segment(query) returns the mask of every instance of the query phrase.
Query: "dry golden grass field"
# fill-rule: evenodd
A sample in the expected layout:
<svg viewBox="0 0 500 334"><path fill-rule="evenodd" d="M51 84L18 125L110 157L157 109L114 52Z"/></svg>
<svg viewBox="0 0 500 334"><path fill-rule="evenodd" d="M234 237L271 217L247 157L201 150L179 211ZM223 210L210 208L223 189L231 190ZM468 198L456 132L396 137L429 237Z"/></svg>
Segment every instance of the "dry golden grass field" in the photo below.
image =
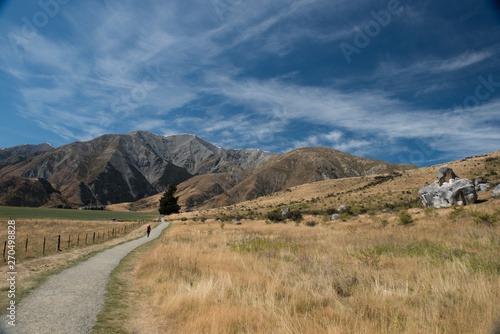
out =
<svg viewBox="0 0 500 334"><path fill-rule="evenodd" d="M416 214L410 209L414 223L400 226L398 214L361 215L343 222L326 222L311 226L294 222L269 224L262 220L242 220L239 226L212 219L201 221L176 221L157 247L144 257L134 273L138 301L142 319L128 324L138 333L489 333L496 320L500 319L500 229L498 224L492 226L478 219L477 211L498 219L500 201L491 200L466 209L423 210Z"/></svg>
<svg viewBox="0 0 500 334"><path fill-rule="evenodd" d="M63 220L55 219L20 219L15 221L16 233L16 258L17 262L21 262L46 255L53 254L58 252L58 240L60 235L60 251L66 251L73 248L89 246L95 244L102 243L130 232L134 229L140 226L140 223L124 222L96 221ZM3 251L7 237L7 228L3 228L0 234L0 240Z"/></svg>
<svg viewBox="0 0 500 334"><path fill-rule="evenodd" d="M417 190L435 180L435 166L388 177L367 177L326 181L300 186L272 195L228 207L171 215L172 227L152 249L134 267L130 285L133 290L129 297L130 321L123 323L124 333L489 333L500 320L500 201L490 198L491 191L480 193L478 203L464 207L444 209L423 209L418 202ZM498 185L499 151L489 155L449 163L460 177L488 179ZM265 215L276 208L301 211L303 219L274 223ZM348 205L351 212L332 222L328 210L342 204ZM242 225L233 225L237 219Z"/></svg>

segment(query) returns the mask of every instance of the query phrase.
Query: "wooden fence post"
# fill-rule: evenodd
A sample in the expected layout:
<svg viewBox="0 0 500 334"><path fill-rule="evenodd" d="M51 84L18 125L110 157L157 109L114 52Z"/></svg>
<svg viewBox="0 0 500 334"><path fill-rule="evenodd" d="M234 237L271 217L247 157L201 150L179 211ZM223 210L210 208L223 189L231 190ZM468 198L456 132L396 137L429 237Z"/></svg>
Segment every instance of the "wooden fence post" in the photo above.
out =
<svg viewBox="0 0 500 334"><path fill-rule="evenodd" d="M6 240L4 244L3 256L4 260L6 260L6 256L5 258L7 246L7 242Z"/></svg>
<svg viewBox="0 0 500 334"><path fill-rule="evenodd" d="M86 232L85 241L85 246L87 243L87 234Z"/></svg>
<svg viewBox="0 0 500 334"><path fill-rule="evenodd" d="M78 233L77 240L77 248L79 245L79 235Z"/></svg>
<svg viewBox="0 0 500 334"><path fill-rule="evenodd" d="M93 245L95 242L95 232L93 232Z"/></svg>
<svg viewBox="0 0 500 334"><path fill-rule="evenodd" d="M70 248L70 245L71 235L69 235L68 242L68 248Z"/></svg>
<svg viewBox="0 0 500 334"><path fill-rule="evenodd" d="M43 255L45 255L45 251L46 241L46 237L44 237L43 246Z"/></svg>
<svg viewBox="0 0 500 334"><path fill-rule="evenodd" d="M60 236L59 234L58 239L57 251L61 251L60 247L61 241L61 234Z"/></svg>
<svg viewBox="0 0 500 334"><path fill-rule="evenodd" d="M25 258L27 255L28 242L28 238L26 238L25 249Z"/></svg>

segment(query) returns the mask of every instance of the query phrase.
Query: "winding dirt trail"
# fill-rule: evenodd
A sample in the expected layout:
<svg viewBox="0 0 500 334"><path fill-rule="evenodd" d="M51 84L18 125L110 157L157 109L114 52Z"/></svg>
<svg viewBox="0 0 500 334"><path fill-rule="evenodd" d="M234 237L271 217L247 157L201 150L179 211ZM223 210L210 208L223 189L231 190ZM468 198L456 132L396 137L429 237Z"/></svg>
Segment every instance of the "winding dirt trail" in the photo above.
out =
<svg viewBox="0 0 500 334"><path fill-rule="evenodd" d="M152 230L149 239L145 236L108 249L77 265L49 278L46 282L23 299L16 311L16 327L7 324L5 315L0 322L0 333L11 334L72 334L89 333L96 322L96 317L101 309L104 298L105 288L111 272L127 254L139 246L158 237L163 230L170 224L162 223Z"/></svg>

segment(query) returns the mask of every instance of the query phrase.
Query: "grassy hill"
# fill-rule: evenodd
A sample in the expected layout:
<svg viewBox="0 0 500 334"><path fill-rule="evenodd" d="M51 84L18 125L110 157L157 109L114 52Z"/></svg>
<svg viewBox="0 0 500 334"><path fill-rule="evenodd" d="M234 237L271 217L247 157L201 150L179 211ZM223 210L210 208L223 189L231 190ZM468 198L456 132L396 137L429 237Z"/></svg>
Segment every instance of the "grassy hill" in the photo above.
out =
<svg viewBox="0 0 500 334"><path fill-rule="evenodd" d="M188 216L204 215L209 216L220 214L247 216L249 212L263 214L270 210L288 208L326 213L332 209L344 205L350 206L355 210L364 212L402 206L402 207L419 206L418 190L434 181L437 169L440 165L401 171L391 171L387 174L345 178L313 182L285 189L269 195L225 207L211 209L205 207L186 214ZM490 190L500 183L500 150L483 156L472 157L448 163L459 177L471 179L482 178L483 182L490 181L492 186ZM162 194L158 194L137 203L124 203L109 207L114 210L126 210L133 208L139 211L153 212L157 210L158 202ZM185 210L185 201L190 193L179 191L180 203ZM187 182L198 182L195 177ZM223 175L218 174L212 177L222 178Z"/></svg>
<svg viewBox="0 0 500 334"><path fill-rule="evenodd" d="M418 190L434 181L437 169L440 165L381 175L349 178L316 182L302 185L288 189L260 198L231 206L229 210L233 212L242 212L252 210L264 211L276 208L305 209L310 210L325 211L330 208L337 208L341 205L347 205L359 210L363 208L367 210L381 210L388 207L399 206L406 207L414 205L419 206ZM491 191L500 181L500 151L448 163L459 177L471 179L482 178L484 183L488 180L492 184Z"/></svg>

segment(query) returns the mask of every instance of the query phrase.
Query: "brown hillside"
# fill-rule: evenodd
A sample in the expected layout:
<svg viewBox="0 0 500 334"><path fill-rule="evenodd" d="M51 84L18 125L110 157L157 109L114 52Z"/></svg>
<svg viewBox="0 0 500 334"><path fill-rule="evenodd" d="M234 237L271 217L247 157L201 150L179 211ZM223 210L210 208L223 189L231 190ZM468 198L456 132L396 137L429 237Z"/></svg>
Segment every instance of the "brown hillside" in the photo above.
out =
<svg viewBox="0 0 500 334"><path fill-rule="evenodd" d="M284 189L304 184L327 180L381 174L417 168L417 166L386 163L386 162L358 157L326 147L307 147L294 150L285 154L275 157L246 171L247 177L240 183L225 193L208 201L202 208L218 207L233 204L271 194Z"/></svg>
<svg viewBox="0 0 500 334"><path fill-rule="evenodd" d="M212 209L205 207L191 213L193 216L201 214L208 215L224 212L227 214L244 213L251 211L264 212L277 208L283 208L287 207L311 210L324 210L337 207L344 204L362 205L368 208L377 206L382 207L387 203L391 205L418 200L418 190L434 181L437 168L443 165L449 165L459 177L471 179L482 178L491 182L492 186L487 192L481 194L480 198L488 198L494 186L500 183L500 150L492 153L439 165L409 170L395 174L377 175L328 180L309 183L285 189L272 194L232 205L225 208ZM147 211L156 211L160 195L156 195L147 199L150 206ZM185 197L182 192L178 192L183 212L184 210Z"/></svg>
<svg viewBox="0 0 500 334"><path fill-rule="evenodd" d="M47 207L70 206L70 203L63 197L59 191L56 191L48 181L44 179L32 179L20 177L8 177L1 180L0 185L0 205L5 206L32 207Z"/></svg>
<svg viewBox="0 0 500 334"><path fill-rule="evenodd" d="M179 202L184 211L194 209L205 209L225 206L264 196L299 185L327 180L392 173L417 168L416 166L401 164L393 164L371 159L362 158L325 147L301 148L272 158L267 161L246 170L235 170L227 173L200 175L178 185L177 197L180 196ZM140 205L131 205L137 210L154 211L162 194L140 201ZM115 205L112 209L118 209Z"/></svg>
<svg viewBox="0 0 500 334"><path fill-rule="evenodd" d="M168 136L160 136L141 131L120 135L104 135L86 142L75 142L41 154L11 156L6 158L14 160L0 170L0 180L5 177L12 176L47 179L65 196L72 202L80 205L93 203L110 204L136 201L163 191L171 183L178 184L198 174L226 172L236 172L267 160L277 154L260 150L242 149L237 150L217 147L196 136L187 134ZM18 154L19 150L14 148L0 151L0 160L8 154ZM207 193L201 196L213 196L214 192L207 188Z"/></svg>
<svg viewBox="0 0 500 334"><path fill-rule="evenodd" d="M386 204L392 205L400 203L405 203L418 200L418 190L434 181L438 166L449 165L459 177L472 180L478 178L490 181L492 185L488 191L482 194L479 198L488 198L494 186L500 183L500 150L492 153L480 156L468 158L444 164L404 171L400 173L375 176L357 177L309 183L283 190L270 195L247 201L230 206L227 212L246 212L251 210L265 212L273 209L286 207L313 210L325 210L329 208L336 208L341 205L363 206L367 208L376 207L382 207Z"/></svg>

